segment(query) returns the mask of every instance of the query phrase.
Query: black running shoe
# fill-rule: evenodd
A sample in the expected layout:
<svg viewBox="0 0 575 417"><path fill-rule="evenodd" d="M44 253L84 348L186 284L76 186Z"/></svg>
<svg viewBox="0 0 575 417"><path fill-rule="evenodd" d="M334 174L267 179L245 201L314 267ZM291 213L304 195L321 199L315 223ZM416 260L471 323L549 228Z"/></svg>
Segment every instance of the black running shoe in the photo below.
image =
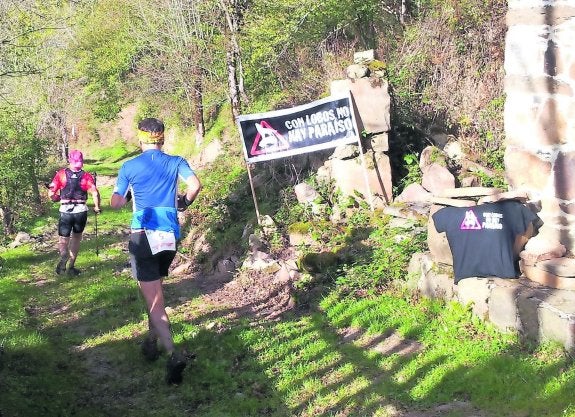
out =
<svg viewBox="0 0 575 417"><path fill-rule="evenodd" d="M187 364L184 357L173 352L167 362L166 371L166 383L171 385L172 384L181 384L183 377L183 372Z"/></svg>
<svg viewBox="0 0 575 417"><path fill-rule="evenodd" d="M56 272L56 274L60 275L66 271L66 260L60 260L57 265L55 270Z"/></svg>
<svg viewBox="0 0 575 417"><path fill-rule="evenodd" d="M78 269L74 267L70 267L72 268L68 268L67 271L68 276L76 276L80 275L81 271Z"/></svg>
<svg viewBox="0 0 575 417"><path fill-rule="evenodd" d="M156 360L159 358L160 354L157 343L157 340L152 338L146 337L141 345L141 351L146 360L151 362Z"/></svg>

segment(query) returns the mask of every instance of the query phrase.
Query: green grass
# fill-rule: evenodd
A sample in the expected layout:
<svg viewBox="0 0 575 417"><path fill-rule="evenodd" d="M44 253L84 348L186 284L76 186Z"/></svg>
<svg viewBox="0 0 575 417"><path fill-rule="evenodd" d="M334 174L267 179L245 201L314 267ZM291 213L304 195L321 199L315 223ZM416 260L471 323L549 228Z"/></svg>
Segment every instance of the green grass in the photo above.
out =
<svg viewBox="0 0 575 417"><path fill-rule="evenodd" d="M127 144L125 141L118 141L109 147L96 147L89 150L90 157L85 159L83 170L90 172L95 172L99 175L116 176L121 165L125 160L138 154L139 154L139 149L135 146Z"/></svg>
<svg viewBox="0 0 575 417"><path fill-rule="evenodd" d="M171 388L163 383L165 358L151 364L140 358L139 345L146 329L146 318L142 300L127 268L126 236L122 233L129 223L130 209L112 211L108 206L111 187L102 187L103 212L98 218L98 237L95 232L94 215L90 215L77 264L84 272L78 277L56 276L56 205L51 206L48 215L30 222L29 229L33 236L43 236L44 243L3 250L0 274L0 343L4 352L0 357L0 415L11 417L107 416L224 417L269 416L392 416L394 410L429 411L440 405L463 400L493 417L546 417L575 416L575 368L571 358L557 345L545 345L535 348L522 345L514 336L502 333L474 317L468 309L458 304L426 300L396 289L369 292L353 291L352 276L366 283L370 274L400 274L405 255L416 246L414 242L394 239L398 232L387 228L386 222L359 221L357 229L342 233L333 240L348 247L345 266L322 276L312 276L296 295L302 309L275 320L236 317L230 308L210 305L197 290L190 290L185 281L169 277L164 284L176 344L197 356L185 373L183 385ZM394 336L421 348L412 354L402 354L399 346L383 348ZM224 204L226 186L211 176L205 183L218 188L209 192L219 204ZM207 221L213 219L207 206L200 211ZM234 180L240 175L226 168L227 179ZM444 416L464 416L456 410ZM211 204L207 196L201 203Z"/></svg>
<svg viewBox="0 0 575 417"><path fill-rule="evenodd" d="M168 280L165 286L177 343L198 355L180 387L168 387L163 384L164 361L148 364L139 357L138 344L145 329L145 314L134 282L123 268L127 254L111 246L122 238L108 236L98 257L94 252L94 237L89 236L84 243L77 265L85 271L79 278L58 277L52 272L57 257L53 252L37 253L27 246L5 251L0 288L4 300L0 307L0 340L6 351L2 358L2 398L0 409L6 416L110 416L114 415L201 416L274 416L383 415L387 407L425 409L458 399L468 401L495 416L573 416L572 393L575 386L575 368L558 347L548 346L532 351L523 350L513 336L504 335L473 318L468 310L456 304L445 305L427 300L416 301L400 293L357 299L341 296L335 291L327 293L310 313L270 322L226 319L225 312L200 310L199 294L184 293L179 284ZM345 342L339 332L347 328L360 328L365 340L394 332L423 344L424 350L414 355L382 354L360 340Z"/></svg>

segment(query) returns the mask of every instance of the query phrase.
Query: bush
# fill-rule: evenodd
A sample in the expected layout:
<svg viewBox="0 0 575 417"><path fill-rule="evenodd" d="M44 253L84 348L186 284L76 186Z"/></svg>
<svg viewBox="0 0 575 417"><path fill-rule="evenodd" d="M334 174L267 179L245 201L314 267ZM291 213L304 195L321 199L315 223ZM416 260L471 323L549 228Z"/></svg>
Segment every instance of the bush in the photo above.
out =
<svg viewBox="0 0 575 417"><path fill-rule="evenodd" d="M406 279L407 267L412 255L425 249L427 234L423 232L419 233L392 228L384 220L375 225L368 237L362 244L361 250L355 250L353 256L349 257L336 281L340 291L347 293L378 293L394 281Z"/></svg>

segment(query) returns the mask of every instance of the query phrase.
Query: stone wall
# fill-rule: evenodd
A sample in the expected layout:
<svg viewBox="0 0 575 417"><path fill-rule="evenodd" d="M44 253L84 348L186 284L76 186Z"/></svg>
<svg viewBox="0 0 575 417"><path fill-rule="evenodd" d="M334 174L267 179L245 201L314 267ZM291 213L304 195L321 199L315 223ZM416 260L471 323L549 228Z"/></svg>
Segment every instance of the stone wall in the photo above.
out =
<svg viewBox="0 0 575 417"><path fill-rule="evenodd" d="M491 323L500 330L518 334L521 339L537 343L546 342L561 343L568 352L575 353L575 292L545 287L525 278L503 279L494 277L478 278L465 278L455 285L450 271L444 273L430 253L418 253L413 256L408 271L408 288L417 289L426 297L458 302L464 305L470 305L473 314Z"/></svg>
<svg viewBox="0 0 575 417"><path fill-rule="evenodd" d="M540 207L539 216L543 222L541 232L545 238L561 242L572 253L575 246L575 8L575 0L508 0L507 30L505 57L505 90L506 94L505 117L506 148L505 161L507 179L513 189L526 191L531 199Z"/></svg>

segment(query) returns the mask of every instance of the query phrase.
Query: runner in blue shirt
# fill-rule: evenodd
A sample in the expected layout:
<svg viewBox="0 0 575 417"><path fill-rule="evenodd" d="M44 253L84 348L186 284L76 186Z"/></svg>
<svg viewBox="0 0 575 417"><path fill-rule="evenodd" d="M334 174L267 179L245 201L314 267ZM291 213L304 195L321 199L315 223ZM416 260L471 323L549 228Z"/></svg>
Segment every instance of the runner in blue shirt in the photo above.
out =
<svg viewBox="0 0 575 417"><path fill-rule="evenodd" d="M164 125L159 119L149 118L141 121L138 125L138 136L142 154L124 163L120 169L110 204L112 208L119 209L133 197L133 212L129 248L132 272L136 279L147 306L149 327L149 332L142 345L142 352L149 361L159 358L158 339L168 356L166 379L167 384L179 384L182 380L182 374L186 364L186 359L180 352L176 352L165 307L162 285L163 278L167 276L169 268L175 256L180 233L177 212L185 210L194 201L201 189L201 183L184 158L166 154L161 149L164 142ZM185 194L178 195L178 179L186 184Z"/></svg>

